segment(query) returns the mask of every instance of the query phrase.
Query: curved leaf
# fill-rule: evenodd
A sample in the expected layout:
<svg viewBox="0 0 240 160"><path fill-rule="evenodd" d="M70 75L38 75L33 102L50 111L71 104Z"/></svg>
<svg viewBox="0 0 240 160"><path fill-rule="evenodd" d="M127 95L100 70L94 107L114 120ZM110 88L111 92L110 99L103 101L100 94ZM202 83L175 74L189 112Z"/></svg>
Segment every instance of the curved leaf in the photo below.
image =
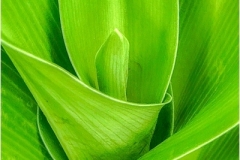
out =
<svg viewBox="0 0 240 160"><path fill-rule="evenodd" d="M238 118L238 112L235 111L238 109L238 102L233 95L229 95L226 99L220 100L217 103L216 101L212 103L207 106L193 118L189 124L156 147L139 159L161 159L159 158L166 159L178 159L190 153L211 142L230 130L238 125L239 125ZM223 120L224 118L224 123L218 123ZM227 107L230 105L232 108Z"/></svg>
<svg viewBox="0 0 240 160"><path fill-rule="evenodd" d="M151 142L150 147L151 149L155 147L166 139L170 137L173 133L174 125L174 97L172 89L172 85L170 83L167 93L169 93L173 97L171 102L165 105L161 110L158 116L158 118L155 129Z"/></svg>
<svg viewBox="0 0 240 160"><path fill-rule="evenodd" d="M48 151L48 152L52 158L52 159L57 160L66 160L68 159L65 153L56 136L51 128L51 127L48 122L46 118L43 114L39 107L37 109L37 120L38 130L41 138L45 146Z"/></svg>
<svg viewBox="0 0 240 160"><path fill-rule="evenodd" d="M1 19L2 29L2 39L9 42L15 46L44 59L48 61L51 61L63 67L72 73L74 73L74 71L68 57L65 46L63 40L61 28L60 23L58 7L58 0L48 0L32 1L10 0L3 0L1 9L2 13Z"/></svg>
<svg viewBox="0 0 240 160"><path fill-rule="evenodd" d="M38 133L38 129L36 123L36 113L37 105L31 94L21 78L15 68L6 54L4 50L1 50L1 113L1 159L51 159L45 148L40 138Z"/></svg>
<svg viewBox="0 0 240 160"><path fill-rule="evenodd" d="M110 35L106 41L101 47L96 56L95 62L96 66L97 74L99 89L102 92L111 96L122 100L126 100L127 76L128 78L128 67L129 49L129 45L127 40L116 28Z"/></svg>
<svg viewBox="0 0 240 160"><path fill-rule="evenodd" d="M68 0L70 1L60 0L60 15L64 38L70 58L78 75L83 82L97 88L97 82L96 71L94 67L94 59L98 50L110 33L116 28L128 39L130 47L129 58L129 68L127 92L127 97L128 101L142 103L158 103L162 101L169 84L176 56L176 51L178 35L178 0L158 1L150 0L126 1L119 0L113 1L103 0L99 1L95 0L88 1L84 0Z"/></svg>
<svg viewBox="0 0 240 160"><path fill-rule="evenodd" d="M231 2L225 0L215 1L191 1L186 0L180 2L180 35L178 57L173 77L173 85L175 105L175 134L144 156L141 159L155 158L170 159L177 159L181 158L213 141L233 128L238 125L239 121L239 94L238 71L239 67L238 60L238 8L237 1Z"/></svg>
<svg viewBox="0 0 240 160"><path fill-rule="evenodd" d="M175 105L175 132L181 129L211 101L224 93L226 96L232 92L238 96L238 42L238 2L236 1L230 2L225 0L221 0L207 1L209 0L199 1L183 0L180 4L180 35L178 55L172 81L174 93ZM234 84L229 86L230 83Z"/></svg>
<svg viewBox="0 0 240 160"><path fill-rule="evenodd" d="M130 158L135 159L148 151L151 137L158 114L163 105L170 102L171 98L168 94L165 103L157 104L148 104L148 105L129 103L106 96L89 87L67 72L59 67L42 60L15 47L4 41L3 42L4 47L22 76L35 98L61 144L69 159L88 159L95 158L102 159L106 158L113 159L117 159ZM29 68L28 66L35 66Z"/></svg>
<svg viewBox="0 0 240 160"><path fill-rule="evenodd" d="M238 125L217 139L205 146L197 150L182 158L180 159L183 160L190 160L188 159L195 160L215 159L230 160L238 160L239 158L239 125Z"/></svg>

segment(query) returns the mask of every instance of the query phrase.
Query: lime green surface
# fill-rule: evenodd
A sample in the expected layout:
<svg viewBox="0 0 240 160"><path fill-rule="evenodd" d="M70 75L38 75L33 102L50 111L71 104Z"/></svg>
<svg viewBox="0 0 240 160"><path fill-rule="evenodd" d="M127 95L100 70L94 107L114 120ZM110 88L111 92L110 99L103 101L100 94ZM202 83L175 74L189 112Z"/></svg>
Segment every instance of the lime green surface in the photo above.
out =
<svg viewBox="0 0 240 160"><path fill-rule="evenodd" d="M15 64L47 119L52 127L64 150L70 159L86 159L95 157L114 159L125 159L136 158L148 151L151 138L151 134L157 118L158 113L164 104L136 104L114 99L94 90L61 68L53 64L49 63L10 45L3 41L3 45ZM169 103L172 99L168 94L164 103ZM26 69L26 66L34 66L30 68Z"/></svg>
<svg viewBox="0 0 240 160"><path fill-rule="evenodd" d="M127 84L128 75L129 45L128 41L116 28L109 36L106 41L101 47L98 52L95 59L95 63L96 67L99 90L104 93L113 97L123 100L127 100L126 94Z"/></svg>
<svg viewBox="0 0 240 160"><path fill-rule="evenodd" d="M6 54L4 50L1 50L1 113L1 159L26 159L27 157L30 159L49 159L50 157L45 148L39 136L38 132L38 128L36 122L36 115L37 105L35 101L15 68Z"/></svg>
<svg viewBox="0 0 240 160"><path fill-rule="evenodd" d="M239 2L223 0L204 1L180 0L161 1L145 0L134 1L82 0L44 0L38 1L2 0L2 45L6 52L2 50L2 85L1 89L2 147L2 159L139 159L168 160L177 159L189 160L214 159L239 159L238 127L239 121L239 40L238 22ZM37 105L42 110L37 115Z"/></svg>
<svg viewBox="0 0 240 160"><path fill-rule="evenodd" d="M97 79L94 66L96 53L112 31L116 28L126 37L129 42L129 69L128 76L127 97L128 101L146 103L158 103L162 101L170 81L172 71L176 55L178 32L178 7L177 0L163 0L159 1L151 0L137 0L139 1L119 0L112 1L106 0L99 1L95 0L67 0L59 0L60 12L60 16L65 43L72 63L80 79L87 84L97 88Z"/></svg>

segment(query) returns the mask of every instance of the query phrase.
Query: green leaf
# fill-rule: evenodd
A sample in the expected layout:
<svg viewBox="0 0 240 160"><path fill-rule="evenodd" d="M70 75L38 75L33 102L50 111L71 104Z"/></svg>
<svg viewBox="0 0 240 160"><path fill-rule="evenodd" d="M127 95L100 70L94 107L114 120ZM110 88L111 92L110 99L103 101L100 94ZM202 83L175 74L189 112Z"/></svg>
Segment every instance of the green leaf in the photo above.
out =
<svg viewBox="0 0 240 160"><path fill-rule="evenodd" d="M238 109L238 102L233 95L230 95L225 98L221 98L224 100L219 100L218 102L214 101L199 112L198 115L193 118L189 124L156 147L139 159L160 159L158 158L167 159L178 159L209 143L230 130L239 124L238 121L238 112L235 111ZM218 123L223 120L224 118L224 123ZM231 108L227 107L229 106L234 106Z"/></svg>
<svg viewBox="0 0 240 160"><path fill-rule="evenodd" d="M172 99L172 101L164 106L163 107L160 112L158 116L158 118L155 129L151 142L150 148L152 149L153 148L162 142L173 134L174 124L174 99ZM168 93L174 97L172 89L172 86L170 82L170 84L167 93Z"/></svg>
<svg viewBox="0 0 240 160"><path fill-rule="evenodd" d="M48 151L48 152L52 158L52 159L57 160L66 160L68 159L64 151L57 138L43 113L42 112L38 106L37 114L37 118L38 130L41 138L45 146Z"/></svg>
<svg viewBox="0 0 240 160"><path fill-rule="evenodd" d="M129 49L129 45L127 40L116 28L110 35L106 41L101 47L96 56L96 66L99 89L99 90L104 93L111 96L122 100L126 100L127 76L128 78L128 67Z"/></svg>
<svg viewBox="0 0 240 160"><path fill-rule="evenodd" d="M4 50L1 50L1 113L1 159L49 159L50 157L43 144L40 138L38 133L38 129L36 123L36 110L37 105L28 89L15 68L6 54Z"/></svg>
<svg viewBox="0 0 240 160"><path fill-rule="evenodd" d="M78 75L83 82L97 88L97 83L96 70L94 66L94 60L98 50L112 31L116 28L128 39L130 48L129 57L129 69L128 76L127 97L128 101L144 103L160 103L163 99L169 84L176 56L176 51L178 35L178 0L149 1L141 0L131 2L126 0L125 1L119 0L113 1L103 0L99 1L93 0L89 1L83 0L68 0L70 1L59 0L61 22L63 30L63 34L70 58Z"/></svg>
<svg viewBox="0 0 240 160"><path fill-rule="evenodd" d="M66 49L63 40L61 28L60 23L58 7L58 0L25 1L5 0L2 3L2 39L6 40L10 42L16 46L37 56L49 61L52 61L63 67L72 73L74 73L74 71L67 55ZM12 104L12 107L17 107L17 104ZM22 82L15 81L16 85L17 84ZM18 120L14 119L16 120L15 124L18 124ZM18 138L14 138L15 141L18 141ZM15 94L13 89L11 94ZM34 118L31 123L35 123ZM10 82L4 82L9 85ZM24 103L33 103L27 101ZM9 147L10 152L12 147ZM3 120L3 125L5 122ZM33 99L34 103L36 103ZM9 96L6 97L10 98Z"/></svg>
<svg viewBox="0 0 240 160"><path fill-rule="evenodd" d="M216 140L205 147L204 146L199 156L199 159L201 160L201 159L203 160L207 158L212 159L239 159L239 125L238 125L228 132Z"/></svg>
<svg viewBox="0 0 240 160"><path fill-rule="evenodd" d="M238 5L238 1L231 2L224 0L218 0L210 1L206 0L197 2L198 1L185 0L180 2L180 29L178 55L172 81L174 93L175 107L175 132L179 130L187 124L203 108L211 101L220 95L224 96L233 93L238 95L238 50ZM229 108L233 108L230 105Z"/></svg>
<svg viewBox="0 0 240 160"><path fill-rule="evenodd" d="M175 134L159 145L154 149L142 157L142 159L156 159L160 158L165 159L176 159L183 158L187 155L212 142L222 135L223 135L239 124L239 104L238 57L238 1L230 2L225 0L215 1L190 1L187 0L180 3L180 36L177 62L172 80L173 84L175 107ZM211 152L217 152L218 150L213 148Z"/></svg>
<svg viewBox="0 0 240 160"><path fill-rule="evenodd" d="M195 160L193 159L201 160L210 159L237 160L239 159L239 126L237 126L232 129L214 141L203 147L193 152L181 159L182 160L186 160L190 159Z"/></svg>
<svg viewBox="0 0 240 160"><path fill-rule="evenodd" d="M31 90L42 106L44 113L50 117L49 109L56 118L55 110L65 117L50 120L52 127L56 122L60 127L53 129L60 141L68 152L79 150L70 148L75 145L88 151L83 151L86 155L80 154L81 158L95 158L91 151L101 158L122 159L119 155L128 156L132 159L144 154L148 149L150 140L156 120L157 114L161 106L155 104L154 113L149 110L152 106L141 105L124 102L105 96L82 83L59 67L45 61L52 61L72 72L71 66L67 58L58 17L58 4L56 0L52 1L48 0L26 2L9 0L2 3L2 35L5 46ZM239 52L238 14L239 10L237 1L229 2L225 0L202 1L180 0L180 30L178 55L172 80L175 106L175 134L141 158L152 159L171 159L186 158L205 159L204 154L210 155L212 159L229 159L226 151L238 158L237 152L239 147L233 142L237 140L238 112L239 99L238 82ZM114 28L118 28L128 40L130 44L127 95L128 101L144 103L156 103L161 102L169 84L176 55L175 52L178 35L178 1L146 1L142 0L133 2L116 0L117 1L77 1L71 0L69 1L60 1L61 22L63 27L65 41L75 68L83 82L97 88L97 77L94 59L98 51ZM36 113L32 111L29 115L25 112L29 102L36 109L35 101L26 99L24 85L20 78L7 69L8 61L4 67L2 94L2 148L3 158L24 159L28 158L33 159L49 157L39 139L35 140L37 134L36 130ZM66 131L74 127L85 132L77 132L73 133L82 136L81 143L75 143L77 139L66 138L60 130L61 127ZM161 110L159 118L168 121L160 121L162 125L172 119L172 107L166 105ZM27 133L19 119L34 124L33 133ZM122 142L130 140L128 144L112 144L120 137L124 137ZM67 124L72 114L75 119L72 126ZM114 118L118 116L125 117L118 123ZM134 146L132 141L139 139L143 140ZM22 53L16 54L22 50L26 51L36 56ZM12 110L21 105L20 113ZM126 137L135 128L136 134ZM23 116L16 117L18 114L30 117L31 121ZM102 145L103 141L108 143L110 147ZM118 131L119 135L113 134L112 130ZM84 121L75 115L80 114ZM90 125L83 129L78 128L86 125ZM157 125L156 132L162 128ZM161 139L158 143L163 140L158 135L157 140ZM68 108L75 108L77 112L71 110ZM170 114L166 118L161 115ZM120 110L126 105L125 111ZM21 89L15 89L19 84ZM140 111L135 115L135 109ZM31 136L35 138L22 139ZM224 147L223 141L228 141ZM207 152L211 147L211 154ZM110 124L104 127L105 122ZM167 130L163 135L172 130ZM140 116L140 122L136 122ZM230 150L231 144L234 150ZM142 133L137 134L140 129ZM121 146L123 150L116 147ZM23 94L20 90L24 90ZM117 106L116 110L113 106Z"/></svg>
<svg viewBox="0 0 240 160"><path fill-rule="evenodd" d="M148 151L152 134L158 114L163 105L170 102L171 98L168 94L164 103L154 104L139 104L129 103L112 98L97 91L86 85L60 67L38 58L4 41L3 42L4 47L22 76L47 119L69 159L90 159L95 158L102 159L106 158L111 159L126 159L131 158L135 159Z"/></svg>
<svg viewBox="0 0 240 160"><path fill-rule="evenodd" d="M32 1L10 0L3 0L1 9L2 13L2 22L1 20L2 28L2 39L9 42L15 46L24 50L30 53L46 60L51 61L63 67L72 73L74 73L74 71L67 55L67 54L63 39L62 34L59 15L58 4L58 0L48 0Z"/></svg>
<svg viewBox="0 0 240 160"><path fill-rule="evenodd" d="M127 95L129 101L145 103L157 103L162 101L165 93L169 85L175 61L176 55L178 36L178 0L163 0L159 1L153 0L126 1L123 10L126 8L126 21L124 31L125 35L129 41L130 44L129 71Z"/></svg>

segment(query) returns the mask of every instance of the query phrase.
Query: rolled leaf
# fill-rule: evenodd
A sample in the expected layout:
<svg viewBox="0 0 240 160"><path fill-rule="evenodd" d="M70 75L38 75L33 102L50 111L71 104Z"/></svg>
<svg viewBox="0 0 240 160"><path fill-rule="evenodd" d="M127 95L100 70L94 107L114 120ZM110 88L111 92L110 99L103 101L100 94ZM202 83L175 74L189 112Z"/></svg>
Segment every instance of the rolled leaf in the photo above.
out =
<svg viewBox="0 0 240 160"><path fill-rule="evenodd" d="M119 0L113 1L103 0L99 1L95 0L88 1L84 0L68 0L70 1L59 0L60 11L60 15L64 38L70 58L78 75L83 82L97 88L97 83L96 70L94 66L94 59L98 50L112 31L116 28L128 39L130 51L129 54L129 69L128 74L127 97L128 101L144 103L158 103L162 101L169 84L176 56L176 52L178 36L178 0L163 0L159 1L151 0L126 1Z"/></svg>
<svg viewBox="0 0 240 160"><path fill-rule="evenodd" d="M86 85L60 67L38 58L19 49L4 41L3 42L4 47L31 91L38 104L46 117L69 159L90 159L94 158L101 159L124 159L131 158L135 159L142 155L148 151L152 134L158 114L163 105L170 102L171 98L168 94L164 103L154 104L135 104L117 100L102 94Z"/></svg>
<svg viewBox="0 0 240 160"><path fill-rule="evenodd" d="M116 28L110 35L106 41L101 47L96 56L95 64L96 64L97 75L99 88L100 91L118 99L125 100L127 99L126 94L127 83L128 71L129 46L129 45L127 40Z"/></svg>

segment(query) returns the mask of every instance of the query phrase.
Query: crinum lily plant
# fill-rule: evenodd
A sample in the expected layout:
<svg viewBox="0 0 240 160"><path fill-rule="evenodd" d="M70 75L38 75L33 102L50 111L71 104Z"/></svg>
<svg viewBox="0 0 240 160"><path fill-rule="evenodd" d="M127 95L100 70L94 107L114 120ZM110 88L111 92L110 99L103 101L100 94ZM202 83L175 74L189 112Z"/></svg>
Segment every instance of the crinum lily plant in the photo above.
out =
<svg viewBox="0 0 240 160"><path fill-rule="evenodd" d="M238 111L238 1L216 0L204 0L200 1L186 0L100 0L33 0L29 1L11 0L2 0L2 54L1 121L1 159L54 159L58 160L69 159L97 159L121 160L128 159L154 160L191 159L238 159L238 126L239 122Z"/></svg>

